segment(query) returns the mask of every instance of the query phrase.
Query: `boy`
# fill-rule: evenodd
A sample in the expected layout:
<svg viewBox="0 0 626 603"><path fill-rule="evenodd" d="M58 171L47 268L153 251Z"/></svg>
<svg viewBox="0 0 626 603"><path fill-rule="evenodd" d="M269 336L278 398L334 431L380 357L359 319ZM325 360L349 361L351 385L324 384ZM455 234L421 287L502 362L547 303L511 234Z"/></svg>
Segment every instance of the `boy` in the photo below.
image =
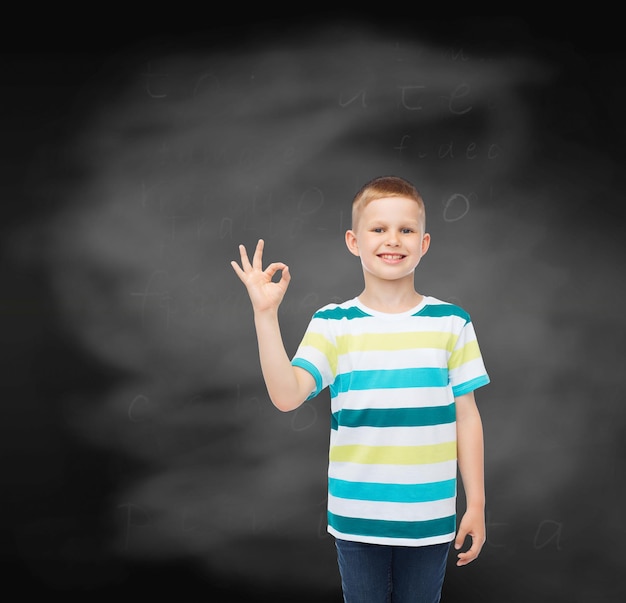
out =
<svg viewBox="0 0 626 603"><path fill-rule="evenodd" d="M416 292L414 280L415 269L428 250L431 236L425 232L425 208L420 194L409 181L395 176L383 176L366 183L352 201L352 228L344 234L349 251L361 260L365 287L358 297L340 304L328 304L315 313L292 360L284 350L277 312L291 278L287 265L278 261L262 269L263 240L259 240L251 264L244 246L240 245L241 265L231 263L251 298L263 377L273 404L282 411L290 411L329 386L332 410L328 478L328 532L334 536L345 603L404 602L436 603L440 600L450 543L459 551L469 535L472 547L458 554L457 566L467 565L478 556L486 538L482 424L473 391L489 382L469 315L459 307ZM457 462L466 495L467 507L456 532L456 488ZM278 270L283 272L277 283L271 279Z"/></svg>

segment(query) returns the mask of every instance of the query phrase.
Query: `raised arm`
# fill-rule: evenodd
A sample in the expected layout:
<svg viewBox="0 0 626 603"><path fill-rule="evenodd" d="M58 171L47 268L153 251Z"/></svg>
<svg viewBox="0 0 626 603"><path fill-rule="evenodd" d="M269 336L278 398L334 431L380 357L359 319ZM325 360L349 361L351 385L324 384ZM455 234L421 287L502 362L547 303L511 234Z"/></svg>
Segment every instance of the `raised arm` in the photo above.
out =
<svg viewBox="0 0 626 603"><path fill-rule="evenodd" d="M284 347L278 319L278 309L287 290L291 278L287 264L280 262L270 263L264 271L262 267L262 259L265 242L260 238L251 263L244 245L240 245L241 266L235 261L230 262L234 271L246 287L253 308L261 368L269 396L273 404L281 411L290 411L300 406L314 389L315 383L313 376L303 369L292 365ZM276 282L272 280L277 271L282 271L280 279Z"/></svg>

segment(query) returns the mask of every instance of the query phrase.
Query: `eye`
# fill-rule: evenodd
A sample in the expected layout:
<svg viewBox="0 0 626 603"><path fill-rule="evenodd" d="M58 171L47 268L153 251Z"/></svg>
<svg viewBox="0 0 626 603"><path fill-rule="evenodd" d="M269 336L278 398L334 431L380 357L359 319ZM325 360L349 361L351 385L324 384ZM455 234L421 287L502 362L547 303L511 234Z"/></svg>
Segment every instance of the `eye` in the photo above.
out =
<svg viewBox="0 0 626 603"><path fill-rule="evenodd" d="M378 233L382 233L384 229L381 227L374 227L373 229L372 227L372 232Z"/></svg>
<svg viewBox="0 0 626 603"><path fill-rule="evenodd" d="M412 230L414 229L408 228L402 228L401 231L404 234L409 234L415 231Z"/></svg>

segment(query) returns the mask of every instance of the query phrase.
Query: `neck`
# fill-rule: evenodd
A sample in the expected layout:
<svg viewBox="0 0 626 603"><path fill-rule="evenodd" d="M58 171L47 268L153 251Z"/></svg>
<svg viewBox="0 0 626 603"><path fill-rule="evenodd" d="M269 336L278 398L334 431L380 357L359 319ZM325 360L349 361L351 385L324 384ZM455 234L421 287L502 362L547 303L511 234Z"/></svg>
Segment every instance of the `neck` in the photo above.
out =
<svg viewBox="0 0 626 603"><path fill-rule="evenodd" d="M423 296L415 290L412 279L410 283L397 281L379 283L375 284L366 282L365 290L359 295L359 300L368 307L374 310L391 313L399 313L407 311L421 303Z"/></svg>

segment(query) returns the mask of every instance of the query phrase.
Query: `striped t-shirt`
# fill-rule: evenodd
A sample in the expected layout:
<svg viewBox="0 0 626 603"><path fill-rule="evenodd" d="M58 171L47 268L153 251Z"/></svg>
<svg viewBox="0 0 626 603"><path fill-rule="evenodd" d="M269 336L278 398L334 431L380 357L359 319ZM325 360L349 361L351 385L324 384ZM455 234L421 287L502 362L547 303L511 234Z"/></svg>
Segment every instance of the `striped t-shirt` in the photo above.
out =
<svg viewBox="0 0 626 603"><path fill-rule="evenodd" d="M292 365L307 369L315 379L316 387L309 397L314 397L326 387L330 387L331 419L328 478L328 532L337 538L370 543L417 546L448 542L454 539L456 528L457 461L455 397L468 393L489 382L470 316L461 307L426 296L418 306L405 313L389 314L368 309L356 298L343 303L326 305L314 314L292 361Z"/></svg>

